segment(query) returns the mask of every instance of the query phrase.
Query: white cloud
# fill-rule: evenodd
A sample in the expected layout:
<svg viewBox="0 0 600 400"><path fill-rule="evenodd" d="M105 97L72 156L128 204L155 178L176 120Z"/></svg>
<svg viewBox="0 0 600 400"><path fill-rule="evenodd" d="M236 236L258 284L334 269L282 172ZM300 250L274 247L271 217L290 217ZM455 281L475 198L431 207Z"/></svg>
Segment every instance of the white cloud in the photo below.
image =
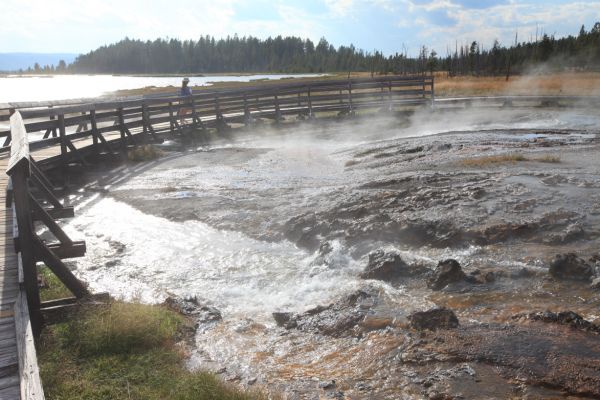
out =
<svg viewBox="0 0 600 400"><path fill-rule="evenodd" d="M346 17L352 13L355 5L353 0L325 0L325 4L329 9L333 16L342 17Z"/></svg>

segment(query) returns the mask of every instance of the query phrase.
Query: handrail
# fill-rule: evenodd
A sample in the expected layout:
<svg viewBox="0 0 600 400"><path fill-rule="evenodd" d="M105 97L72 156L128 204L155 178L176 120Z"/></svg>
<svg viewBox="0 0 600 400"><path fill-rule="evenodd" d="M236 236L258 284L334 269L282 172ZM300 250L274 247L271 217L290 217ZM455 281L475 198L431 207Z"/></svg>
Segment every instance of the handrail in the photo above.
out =
<svg viewBox="0 0 600 400"><path fill-rule="evenodd" d="M401 79L405 81L418 80L425 78L426 80L433 79L433 76L427 75L406 76L390 75L383 75L370 78L361 78L339 79L322 78L317 80L307 81L303 79L298 82L280 81L274 81L264 82L259 85L247 86L241 89L237 88L213 88L209 86L199 92L213 95L217 93L239 92L240 90L249 91L266 88L305 87L309 81L313 86L332 84L348 84L349 81L353 84L372 81L383 82ZM86 98L44 101L27 101L0 103L0 111L6 111L12 109L19 109L49 107L76 105L84 103L90 104L94 103L98 104L105 103L125 102L135 100L141 101L146 100L178 97L177 95L171 94L156 94L149 96L145 95L131 96L120 96L100 99L96 98Z"/></svg>
<svg viewBox="0 0 600 400"><path fill-rule="evenodd" d="M52 146L60 141L63 155L71 150L73 157L81 158L71 142L87 136L95 137L97 141L103 141L100 135L112 131L118 132L133 141L132 130L140 129L147 133L156 134L157 124L172 134L179 134L183 130L178 121L182 110L192 111L192 125L196 128L216 127L221 130L229 121L249 123L257 118L271 118L279 122L285 115L297 114L312 117L317 112L332 112L353 113L357 109L382 107L390 109L395 105L427 104L433 101L433 76L382 76L381 77L289 82L231 89L202 90L192 96L171 96L140 99L126 99L115 101L102 101L45 108L29 108L20 110L27 132L40 131L45 132L42 139L35 143L36 148ZM0 131L0 137L5 137L4 147L0 147L0 153L6 150L12 139L10 131Z"/></svg>

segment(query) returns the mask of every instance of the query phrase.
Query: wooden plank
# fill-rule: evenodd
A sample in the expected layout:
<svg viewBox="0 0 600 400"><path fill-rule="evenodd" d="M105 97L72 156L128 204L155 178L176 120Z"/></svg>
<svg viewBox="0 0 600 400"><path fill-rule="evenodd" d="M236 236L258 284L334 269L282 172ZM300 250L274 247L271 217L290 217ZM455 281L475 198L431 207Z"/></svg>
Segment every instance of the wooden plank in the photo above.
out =
<svg viewBox="0 0 600 400"><path fill-rule="evenodd" d="M29 173L29 140L20 112L15 112L10 119L11 133L12 139L10 160L9 158L6 174L11 175L11 171L17 168L22 168L28 177Z"/></svg>
<svg viewBox="0 0 600 400"><path fill-rule="evenodd" d="M45 399L39 372L32 328L28 311L27 297L20 291L15 307L15 322L19 365L20 385L20 395L21 399L36 400L41 400Z"/></svg>
<svg viewBox="0 0 600 400"><path fill-rule="evenodd" d="M4 377L0 378L0 392L3 390L10 388L19 388L20 386L20 379L18 375L14 374L15 375L11 375Z"/></svg>

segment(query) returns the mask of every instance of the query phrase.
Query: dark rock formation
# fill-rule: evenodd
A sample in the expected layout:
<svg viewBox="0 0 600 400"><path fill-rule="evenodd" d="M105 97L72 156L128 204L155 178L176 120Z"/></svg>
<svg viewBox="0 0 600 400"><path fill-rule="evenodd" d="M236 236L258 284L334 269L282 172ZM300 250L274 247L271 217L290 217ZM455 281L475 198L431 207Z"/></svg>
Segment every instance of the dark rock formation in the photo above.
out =
<svg viewBox="0 0 600 400"><path fill-rule="evenodd" d="M555 256L550 265L549 272L551 276L557 279L589 281L593 273L592 268L582 259L578 257L573 253L568 253L566 254L560 254Z"/></svg>
<svg viewBox="0 0 600 400"><path fill-rule="evenodd" d="M294 314L282 312L273 313L273 316L278 325L288 329L297 329L336 337L352 335L360 335L362 330L369 330L368 326L364 327L360 326L370 308L376 304L376 296L360 290L337 302L326 306L319 306L309 310L301 314Z"/></svg>
<svg viewBox="0 0 600 400"><path fill-rule="evenodd" d="M192 316L202 323L217 321L222 320L222 314L217 308L205 305L201 305L196 297L178 298L168 297L164 303L173 310L187 316Z"/></svg>
<svg viewBox="0 0 600 400"><path fill-rule="evenodd" d="M537 321L532 321L526 324L478 324L461 326L456 329L442 330L424 333L425 337L415 337L401 348L402 362L420 365L430 362L444 362L450 359L454 362L474 362L478 365L494 365L502 376L515 379L525 384L540 387L552 387L574 395L580 395L586 398L600 398L600 363L600 335L557 323L550 324Z"/></svg>
<svg viewBox="0 0 600 400"><path fill-rule="evenodd" d="M386 252L381 249L369 253L368 266L360 276L364 279L376 279L386 281L391 281L400 277L406 277L419 275L424 273L427 270L418 265L410 266L403 261L398 253L390 252Z"/></svg>
<svg viewBox="0 0 600 400"><path fill-rule="evenodd" d="M291 319L293 318L293 314L289 312L273 312L272 315L274 319L278 326L283 327L287 329L290 329L296 326L295 320Z"/></svg>
<svg viewBox="0 0 600 400"><path fill-rule="evenodd" d="M433 331L439 329L452 329L458 327L459 323L458 319L453 311L445 308L436 308L425 311L412 313L408 318L410 322L410 326L414 329L419 330L431 330Z"/></svg>
<svg viewBox="0 0 600 400"><path fill-rule="evenodd" d="M524 314L518 314L512 317L514 320L524 320L539 321L549 323L555 323L563 325L567 325L573 328L589 332L593 332L600 333L600 326L588 321L573 311L567 311L555 313L548 311L540 312Z"/></svg>
<svg viewBox="0 0 600 400"><path fill-rule="evenodd" d="M453 259L448 259L438 263L438 265L428 281L428 287L434 290L440 290L447 286L448 284L465 280L466 277L459 263Z"/></svg>

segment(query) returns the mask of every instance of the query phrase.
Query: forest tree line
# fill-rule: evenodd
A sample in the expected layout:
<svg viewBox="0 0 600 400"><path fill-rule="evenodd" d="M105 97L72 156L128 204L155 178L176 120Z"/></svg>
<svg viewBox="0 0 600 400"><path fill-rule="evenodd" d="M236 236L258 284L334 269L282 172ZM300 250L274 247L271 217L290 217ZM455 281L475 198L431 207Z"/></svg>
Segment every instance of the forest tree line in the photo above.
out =
<svg viewBox="0 0 600 400"><path fill-rule="evenodd" d="M127 38L114 44L103 46L86 54L78 56L74 62L68 65L61 60L57 67L36 65L27 72L45 73L174 74L239 72L304 73L331 72L353 72L366 71L372 74L410 74L440 71L447 71L449 75L506 75L522 73L543 63L549 70L600 70L600 21L588 31L583 25L577 35L558 38L544 34L534 40L519 43L517 35L511 45L503 46L496 40L490 48L485 48L477 41L447 49L445 56L423 46L417 57L409 57L406 52L385 56L380 51L368 52L357 49L353 45L336 47L323 38L316 44L309 39L279 36L262 40L254 37L229 37L220 40L210 36L204 36L197 40L159 39L152 41L134 40Z"/></svg>

